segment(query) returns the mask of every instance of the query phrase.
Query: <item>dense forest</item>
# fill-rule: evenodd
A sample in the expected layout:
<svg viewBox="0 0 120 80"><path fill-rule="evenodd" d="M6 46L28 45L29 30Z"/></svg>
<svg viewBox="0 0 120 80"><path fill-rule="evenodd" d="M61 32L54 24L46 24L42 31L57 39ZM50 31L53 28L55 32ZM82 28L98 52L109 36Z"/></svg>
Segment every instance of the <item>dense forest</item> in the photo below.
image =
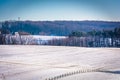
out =
<svg viewBox="0 0 120 80"><path fill-rule="evenodd" d="M105 30L112 30L117 27L120 27L120 22L113 22L97 21L4 21L6 22L2 22L0 23L2 28L2 29L6 29L7 30L12 34L14 34L16 32L20 31L29 33L33 35L40 35L38 34L45 35L52 35L63 36L67 36L72 32L77 31L82 32L80 31L84 32L88 32L93 30L100 31L104 29Z"/></svg>

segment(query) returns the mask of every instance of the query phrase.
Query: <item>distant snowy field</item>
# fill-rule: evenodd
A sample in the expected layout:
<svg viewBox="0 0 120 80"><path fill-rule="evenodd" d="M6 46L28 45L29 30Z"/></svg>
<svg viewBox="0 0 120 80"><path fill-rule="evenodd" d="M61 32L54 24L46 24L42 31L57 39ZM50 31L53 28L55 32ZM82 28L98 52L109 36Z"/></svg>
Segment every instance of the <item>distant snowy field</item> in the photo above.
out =
<svg viewBox="0 0 120 80"><path fill-rule="evenodd" d="M58 46L38 46L30 45L32 46L26 45L27 46L15 45L0 45L0 80L120 80L120 48L93 48L73 47L66 47L62 46L56 47Z"/></svg>
<svg viewBox="0 0 120 80"><path fill-rule="evenodd" d="M68 37L64 36L47 36L37 35L33 35L33 38L44 40L48 40L57 39L64 39Z"/></svg>

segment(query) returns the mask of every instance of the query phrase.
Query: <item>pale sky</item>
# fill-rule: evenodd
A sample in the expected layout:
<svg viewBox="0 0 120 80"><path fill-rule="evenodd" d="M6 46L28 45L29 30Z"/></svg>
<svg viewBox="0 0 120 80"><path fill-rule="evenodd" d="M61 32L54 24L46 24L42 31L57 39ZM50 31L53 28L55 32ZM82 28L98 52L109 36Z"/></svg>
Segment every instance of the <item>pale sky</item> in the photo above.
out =
<svg viewBox="0 0 120 80"><path fill-rule="evenodd" d="M17 20L19 16L20 18L20 20L29 20L38 21L38 20L42 21L49 20L47 21L59 20L78 20L76 21L83 20L96 20L113 21L120 21L120 0L0 0L0 21L11 20Z"/></svg>

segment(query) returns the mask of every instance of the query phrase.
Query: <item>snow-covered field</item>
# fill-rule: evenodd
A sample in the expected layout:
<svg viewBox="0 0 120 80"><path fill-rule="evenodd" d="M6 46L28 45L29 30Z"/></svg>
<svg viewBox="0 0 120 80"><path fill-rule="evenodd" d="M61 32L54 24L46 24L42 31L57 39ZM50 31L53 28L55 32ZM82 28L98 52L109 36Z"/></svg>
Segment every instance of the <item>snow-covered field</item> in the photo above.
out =
<svg viewBox="0 0 120 80"><path fill-rule="evenodd" d="M38 46L30 45L32 46L26 45L27 46L15 45L0 45L0 80L120 80L120 48L91 48L71 47L66 47L60 46L62 47L50 46Z"/></svg>

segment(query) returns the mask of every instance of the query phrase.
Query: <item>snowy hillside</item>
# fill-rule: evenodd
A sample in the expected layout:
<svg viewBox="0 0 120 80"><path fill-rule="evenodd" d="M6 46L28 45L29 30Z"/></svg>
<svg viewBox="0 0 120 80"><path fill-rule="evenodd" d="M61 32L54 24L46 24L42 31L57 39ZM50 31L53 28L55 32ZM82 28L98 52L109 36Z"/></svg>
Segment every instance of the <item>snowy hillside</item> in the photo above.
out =
<svg viewBox="0 0 120 80"><path fill-rule="evenodd" d="M118 48L92 48L70 47L66 47L60 46L62 47L50 46L31 46L25 45L27 46L13 45L1 45L0 48L0 80L120 80L120 49Z"/></svg>

